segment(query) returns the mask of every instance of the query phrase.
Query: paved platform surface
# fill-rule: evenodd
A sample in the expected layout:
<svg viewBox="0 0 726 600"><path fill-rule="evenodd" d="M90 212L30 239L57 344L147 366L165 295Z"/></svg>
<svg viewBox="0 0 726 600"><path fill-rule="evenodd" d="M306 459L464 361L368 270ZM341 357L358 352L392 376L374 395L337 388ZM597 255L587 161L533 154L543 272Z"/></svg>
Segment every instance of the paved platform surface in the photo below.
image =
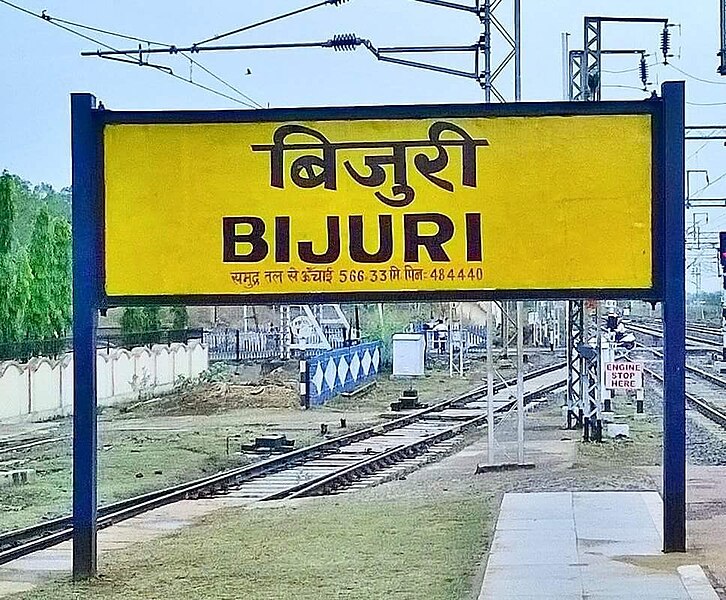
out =
<svg viewBox="0 0 726 600"><path fill-rule="evenodd" d="M662 555L662 501L656 492L556 492L523 494L510 492L504 496L488 561L479 600L689 600L718 598L707 583L705 590L701 579L699 590L694 590L690 579L671 567L649 568L638 565L638 557ZM696 565L696 580L700 570Z"/></svg>

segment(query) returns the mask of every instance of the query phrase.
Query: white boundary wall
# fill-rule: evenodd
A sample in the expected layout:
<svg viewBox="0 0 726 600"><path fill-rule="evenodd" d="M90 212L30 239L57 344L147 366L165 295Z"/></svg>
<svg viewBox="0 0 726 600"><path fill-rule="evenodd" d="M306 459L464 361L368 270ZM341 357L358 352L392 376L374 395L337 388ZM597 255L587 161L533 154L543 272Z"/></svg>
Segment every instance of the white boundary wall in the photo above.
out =
<svg viewBox="0 0 726 600"><path fill-rule="evenodd" d="M208 347L193 339L187 344L155 345L151 347L140 347L129 350L124 349L98 350L97 355L97 396L99 405L109 405L119 402L134 400L141 395L151 395L169 391L180 377L194 379L209 368ZM73 401L73 356L70 352L58 360L51 360L45 357L35 358L26 363L19 363L14 361L0 362L0 420L36 418L71 414Z"/></svg>

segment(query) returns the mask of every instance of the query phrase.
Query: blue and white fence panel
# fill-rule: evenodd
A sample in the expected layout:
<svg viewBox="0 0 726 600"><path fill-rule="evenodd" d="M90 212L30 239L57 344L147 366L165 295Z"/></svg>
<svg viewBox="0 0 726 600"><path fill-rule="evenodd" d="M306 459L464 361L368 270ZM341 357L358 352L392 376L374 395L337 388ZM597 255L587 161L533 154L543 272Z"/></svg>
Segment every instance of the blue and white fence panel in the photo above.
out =
<svg viewBox="0 0 726 600"><path fill-rule="evenodd" d="M306 407L318 406L344 392L350 392L377 377L380 371L381 361L381 341L374 341L321 353L313 356L309 356L301 362L301 380L300 384L301 402Z"/></svg>

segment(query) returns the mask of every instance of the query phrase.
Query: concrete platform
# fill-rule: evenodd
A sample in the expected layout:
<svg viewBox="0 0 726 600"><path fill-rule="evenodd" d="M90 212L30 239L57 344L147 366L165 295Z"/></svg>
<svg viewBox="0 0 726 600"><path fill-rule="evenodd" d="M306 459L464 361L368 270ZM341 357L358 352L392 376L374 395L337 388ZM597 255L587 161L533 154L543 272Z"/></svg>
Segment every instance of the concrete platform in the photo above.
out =
<svg viewBox="0 0 726 600"><path fill-rule="evenodd" d="M717 596L697 565L681 572L665 561L660 569L655 560L643 561L643 557L662 557L662 502L657 492L557 492L527 494L509 493L504 496L479 600L717 600Z"/></svg>

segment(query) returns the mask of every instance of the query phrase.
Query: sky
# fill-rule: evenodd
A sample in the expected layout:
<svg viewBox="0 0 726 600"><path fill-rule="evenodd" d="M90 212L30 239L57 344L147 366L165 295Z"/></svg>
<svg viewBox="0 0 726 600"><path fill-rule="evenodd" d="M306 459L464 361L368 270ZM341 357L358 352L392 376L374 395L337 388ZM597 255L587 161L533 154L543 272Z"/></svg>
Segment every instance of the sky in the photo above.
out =
<svg viewBox="0 0 726 600"><path fill-rule="evenodd" d="M75 36L46 22L0 3L0 39L4 40L0 61L0 170L7 169L34 183L47 182L58 188L70 185L70 92L92 92L111 109L199 109L244 107L238 103L152 69L84 56L79 52L99 49L98 44ZM726 124L726 77L719 77L719 0L522 0L522 99L532 101L562 100L562 32L569 32L571 49L583 47L583 17L588 16L665 17L679 26L672 28L672 64L650 67L651 89L668 80L687 80L687 124ZM194 59L261 106L281 107L466 102L481 102L484 94L476 81L379 62L362 47L351 53L314 48L289 50L263 50L197 54ZM409 0L349 0L339 6L326 6L219 41L232 44L324 41L337 34L354 33L378 46L469 44L477 41L482 29L475 15ZM70 21L178 46L189 45L220 33L316 3L312 0L270 0L263 2L220 0L191 1L187 0L11 0L27 10ZM688 176L691 197L726 197L726 148L722 142L687 143L687 169L708 171L708 184L704 173L696 172ZM659 25L605 23L602 46L613 49L646 49L649 63L661 62ZM604 59L603 99L640 99L647 96L640 88L637 56L609 56ZM181 57L159 56L158 63L171 66L176 74L249 102L206 73ZM714 250L689 252L689 264L700 265L702 288L711 291L720 288ZM687 223L704 233L726 229L726 210L691 209L687 213ZM429 56L433 62L467 70L473 68L469 57ZM513 72L508 68L495 83L509 100L513 95ZM511 24L513 0L502 0L495 14L506 24ZM136 48L138 43L85 32L116 48ZM501 37L493 36L494 53L499 58L508 48ZM697 266L689 270L692 290ZM473 4L474 0L456 0L462 4Z"/></svg>

